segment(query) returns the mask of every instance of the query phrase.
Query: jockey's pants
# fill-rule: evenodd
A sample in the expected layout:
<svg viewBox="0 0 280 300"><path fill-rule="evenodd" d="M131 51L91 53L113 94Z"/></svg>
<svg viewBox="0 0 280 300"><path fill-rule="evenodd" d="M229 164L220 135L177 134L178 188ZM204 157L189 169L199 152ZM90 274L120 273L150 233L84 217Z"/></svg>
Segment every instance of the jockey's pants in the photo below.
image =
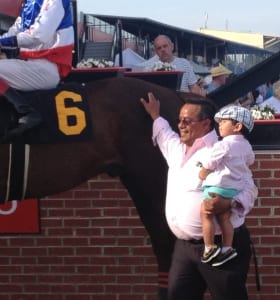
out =
<svg viewBox="0 0 280 300"><path fill-rule="evenodd" d="M0 80L3 80L11 86L12 88L23 91L29 91L43 89L50 89L56 87L60 80L57 65L45 59L24 60L16 59L0 59Z"/></svg>

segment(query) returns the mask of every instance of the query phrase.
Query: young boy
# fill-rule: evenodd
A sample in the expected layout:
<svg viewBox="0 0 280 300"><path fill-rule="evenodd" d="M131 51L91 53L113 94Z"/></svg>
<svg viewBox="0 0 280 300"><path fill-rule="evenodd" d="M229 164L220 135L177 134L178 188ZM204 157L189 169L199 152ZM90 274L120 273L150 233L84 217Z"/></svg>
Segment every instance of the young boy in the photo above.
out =
<svg viewBox="0 0 280 300"><path fill-rule="evenodd" d="M245 137L252 131L254 124L253 118L250 111L244 107L231 105L223 108L215 115L215 119L219 126L219 131L220 135L223 139L215 143L213 147L210 155L206 161L202 161L202 168L199 174L200 179L205 181L203 183L205 201L202 204L201 211L202 224L205 247L203 255L201 259L202 263L210 263L214 266L219 266L232 259L237 256L237 252L232 246L234 230L230 220L231 215L231 211L229 210L222 214L217 215L207 214L204 209L205 202L211 197L211 193L218 194L232 202L230 207L235 207L239 204L233 200L234 196L242 189L246 178L253 180L249 166L253 164L255 156L251 146ZM217 246L214 239L215 229L215 222L215 218L221 229L222 237L222 247Z"/></svg>

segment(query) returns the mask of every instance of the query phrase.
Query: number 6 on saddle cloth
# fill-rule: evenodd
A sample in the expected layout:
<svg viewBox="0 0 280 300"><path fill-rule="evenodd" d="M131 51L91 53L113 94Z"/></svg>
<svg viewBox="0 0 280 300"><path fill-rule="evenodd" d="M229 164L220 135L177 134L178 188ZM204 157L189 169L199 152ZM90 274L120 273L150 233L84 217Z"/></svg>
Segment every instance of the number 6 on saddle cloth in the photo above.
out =
<svg viewBox="0 0 280 300"><path fill-rule="evenodd" d="M43 90L28 92L24 92L24 97L29 100L31 105L41 114L43 121L40 125L23 134L19 139L24 143L31 144L58 143L82 141L87 141L91 139L93 134L92 125L90 118L88 102L85 96L83 85L76 83L64 83L57 88L49 90ZM1 99L0 104L0 136L4 136L9 129L16 127L17 121L17 114L13 108L5 99Z"/></svg>

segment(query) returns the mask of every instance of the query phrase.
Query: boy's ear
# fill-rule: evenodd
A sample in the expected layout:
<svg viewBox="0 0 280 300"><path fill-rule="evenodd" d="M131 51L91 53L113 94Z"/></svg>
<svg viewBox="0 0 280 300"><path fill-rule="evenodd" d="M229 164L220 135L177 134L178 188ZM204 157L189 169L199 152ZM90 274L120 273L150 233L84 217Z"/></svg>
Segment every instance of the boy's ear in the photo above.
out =
<svg viewBox="0 0 280 300"><path fill-rule="evenodd" d="M235 125L235 127L236 131L241 132L242 129L244 125L240 122L237 122Z"/></svg>

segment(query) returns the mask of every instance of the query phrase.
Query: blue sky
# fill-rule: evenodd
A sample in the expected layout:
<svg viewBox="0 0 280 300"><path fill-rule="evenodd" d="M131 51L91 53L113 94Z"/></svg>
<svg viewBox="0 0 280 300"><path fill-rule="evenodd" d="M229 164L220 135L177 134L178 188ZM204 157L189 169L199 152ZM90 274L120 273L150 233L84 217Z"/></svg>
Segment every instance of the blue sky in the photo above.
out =
<svg viewBox="0 0 280 300"><path fill-rule="evenodd" d="M280 36L280 0L257 1L247 0L234 0L230 1L214 0L186 1L188 0L100 0L77 0L78 4L78 10L86 13L125 16L149 18L160 22L190 30L196 30L207 25L207 29L225 30L246 32L261 33L268 35L273 35Z"/></svg>

